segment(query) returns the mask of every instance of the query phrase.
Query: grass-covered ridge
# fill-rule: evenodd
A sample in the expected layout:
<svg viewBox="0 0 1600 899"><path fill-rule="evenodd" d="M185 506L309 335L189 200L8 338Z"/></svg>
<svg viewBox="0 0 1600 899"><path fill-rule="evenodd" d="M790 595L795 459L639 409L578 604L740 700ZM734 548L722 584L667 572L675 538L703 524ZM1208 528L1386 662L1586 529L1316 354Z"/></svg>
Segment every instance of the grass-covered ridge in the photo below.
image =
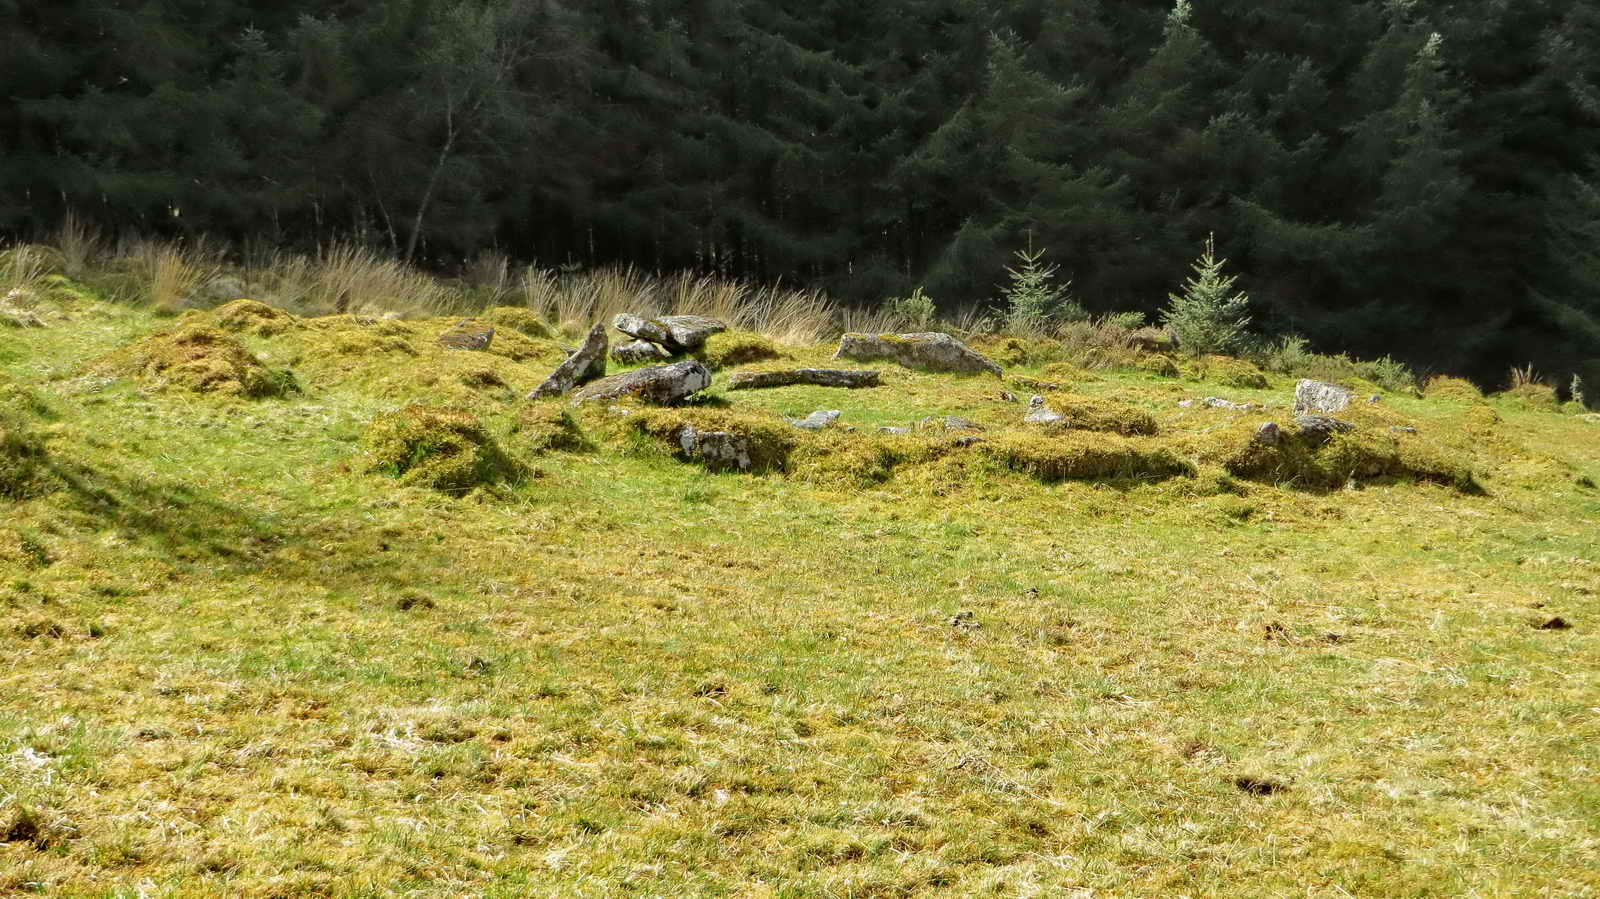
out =
<svg viewBox="0 0 1600 899"><path fill-rule="evenodd" d="M171 317L101 299L95 288L63 280L40 286L30 309L46 326L0 329L0 476L29 487L0 493L0 890L59 895L1073 895L1582 895L1599 889L1599 615L1600 423L1577 413L1439 380L1417 394L1362 384L1349 432L1318 446L1296 435L1292 375L1219 358L1166 366L1109 339L1088 358L1051 339L974 341L1008 368L1004 379L919 373L884 364L880 388L724 390L738 369L830 366L831 343L774 339L779 359L725 363L702 399L673 410L522 400L565 355L561 317L515 305L482 313L498 327L486 353L437 345L462 316L298 315L243 302ZM683 427L745 436L760 446L758 473L734 473L683 453ZM1024 424L1031 392L1087 428ZM820 408L842 412L833 429L806 433L787 423ZM1209 397L1264 406L1243 412L1179 402ZM745 334L713 350L768 355ZM1252 442L1264 421L1280 425L1283 443Z"/></svg>

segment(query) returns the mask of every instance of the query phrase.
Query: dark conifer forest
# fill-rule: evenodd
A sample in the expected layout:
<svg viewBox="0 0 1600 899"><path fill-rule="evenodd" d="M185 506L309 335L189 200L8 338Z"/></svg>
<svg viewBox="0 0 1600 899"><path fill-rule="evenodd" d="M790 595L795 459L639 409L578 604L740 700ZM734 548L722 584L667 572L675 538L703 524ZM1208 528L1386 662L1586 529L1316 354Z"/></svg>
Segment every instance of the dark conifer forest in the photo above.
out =
<svg viewBox="0 0 1600 899"><path fill-rule="evenodd" d="M1581 0L1392 0L1334 3L1312 0L710 0L0 0L0 235L19 240L49 232L69 210L110 234L208 235L240 249L356 241L445 273L486 249L546 266L624 264L822 287L844 301L871 305L920 285L947 310L992 298L1017 248L1043 247L1088 311L1157 310L1211 233L1250 296L1255 328L1306 335L1317 348L1400 357L1419 367L1496 379L1512 362L1571 372L1600 365L1600 6Z"/></svg>

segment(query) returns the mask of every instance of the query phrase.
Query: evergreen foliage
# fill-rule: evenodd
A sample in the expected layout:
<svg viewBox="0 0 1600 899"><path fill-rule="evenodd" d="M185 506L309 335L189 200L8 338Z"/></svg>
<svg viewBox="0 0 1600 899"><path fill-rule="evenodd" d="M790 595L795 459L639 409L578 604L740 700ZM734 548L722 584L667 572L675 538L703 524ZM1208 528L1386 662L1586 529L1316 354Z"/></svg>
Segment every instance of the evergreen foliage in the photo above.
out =
<svg viewBox="0 0 1600 899"><path fill-rule="evenodd" d="M1 4L0 238L41 239L70 212L103 234L199 235L303 250L350 242L450 273L485 249L548 265L625 263L819 287L859 302L925 288L955 308L987 298L1025 235L1073 270L1074 289L1094 313L1155 310L1201 235L1217 233L1253 284L1259 326L1367 357L1399 352L1413 365L1495 378L1511 363L1535 358L1546 371L1596 371L1600 361L1595 188L1600 120L1600 12L1579 0L1449 6L1437 0L1279 3L1063 0L917 0L799 5L762 0L389 0L109 4L80 0Z"/></svg>
<svg viewBox="0 0 1600 899"><path fill-rule="evenodd" d="M1168 293L1168 304L1162 315L1162 322L1176 336L1180 348L1193 355L1218 354L1236 354L1243 348L1250 320L1247 294L1232 291L1238 276L1223 274L1222 269L1228 260L1215 258L1214 237L1208 236L1203 253L1192 265L1194 274L1184 282L1183 294Z"/></svg>
<svg viewBox="0 0 1600 899"><path fill-rule="evenodd" d="M1014 334L1027 335L1044 333L1050 325L1062 321L1087 319L1087 314L1069 295L1070 282L1059 286L1054 279L1059 266L1042 262L1045 250L1031 248L1015 252L1019 267L1006 267L1011 282L1004 294L1007 330Z"/></svg>

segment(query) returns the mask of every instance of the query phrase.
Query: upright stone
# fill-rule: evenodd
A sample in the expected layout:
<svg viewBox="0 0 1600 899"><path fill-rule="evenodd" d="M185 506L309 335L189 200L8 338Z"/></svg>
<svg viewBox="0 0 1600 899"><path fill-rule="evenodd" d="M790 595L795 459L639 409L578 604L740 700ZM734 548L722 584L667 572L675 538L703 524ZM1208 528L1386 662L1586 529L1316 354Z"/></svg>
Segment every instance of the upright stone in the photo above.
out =
<svg viewBox="0 0 1600 899"><path fill-rule="evenodd" d="M544 382L526 397L534 399L565 394L587 378L604 373L606 353L609 345L603 324L596 324L589 332L584 343L554 370Z"/></svg>

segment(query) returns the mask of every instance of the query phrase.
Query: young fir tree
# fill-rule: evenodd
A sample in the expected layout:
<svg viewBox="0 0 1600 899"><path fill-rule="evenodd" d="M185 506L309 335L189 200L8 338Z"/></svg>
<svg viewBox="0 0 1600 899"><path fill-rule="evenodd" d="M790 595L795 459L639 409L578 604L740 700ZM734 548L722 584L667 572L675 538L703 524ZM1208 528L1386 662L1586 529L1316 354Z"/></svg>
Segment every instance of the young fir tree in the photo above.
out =
<svg viewBox="0 0 1600 899"><path fill-rule="evenodd" d="M1173 332L1181 348L1190 354L1234 353L1241 349L1249 322L1247 294L1233 291L1236 276L1222 274L1227 259L1216 259L1214 252L1214 236L1208 236L1203 254L1192 266L1195 275L1186 281L1182 295L1169 293L1169 304L1162 317L1163 324Z"/></svg>
<svg viewBox="0 0 1600 899"><path fill-rule="evenodd" d="M1087 317L1086 313L1068 294L1069 283L1057 286L1054 279L1059 267L1055 264L1043 264L1044 248L1034 249L1030 238L1029 250L1018 250L1014 253L1020 262L1020 268L1006 267L1012 282L1005 292L1007 311L1007 330L1015 334L1040 334L1053 322Z"/></svg>

